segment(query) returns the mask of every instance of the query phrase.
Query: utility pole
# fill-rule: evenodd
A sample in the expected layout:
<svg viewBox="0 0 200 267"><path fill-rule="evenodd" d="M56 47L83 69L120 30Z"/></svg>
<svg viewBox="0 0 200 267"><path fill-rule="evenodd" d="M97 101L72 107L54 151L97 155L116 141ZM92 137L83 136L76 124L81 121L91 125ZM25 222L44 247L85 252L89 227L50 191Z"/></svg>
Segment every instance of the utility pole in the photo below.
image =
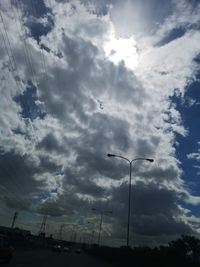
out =
<svg viewBox="0 0 200 267"><path fill-rule="evenodd" d="M15 223L18 216L18 212L15 212L13 218L11 226L11 228L14 228Z"/></svg>
<svg viewBox="0 0 200 267"><path fill-rule="evenodd" d="M44 215L43 218L40 228L39 232L39 236L41 236L45 237L46 226L47 216L48 215Z"/></svg>
<svg viewBox="0 0 200 267"><path fill-rule="evenodd" d="M60 225L60 228L58 234L58 239L61 240L62 240L62 235L63 229L65 226L65 224L61 224L63 225Z"/></svg>
<svg viewBox="0 0 200 267"><path fill-rule="evenodd" d="M98 242L99 247L100 245L100 239L102 227L103 213L102 211L101 216L99 229Z"/></svg>

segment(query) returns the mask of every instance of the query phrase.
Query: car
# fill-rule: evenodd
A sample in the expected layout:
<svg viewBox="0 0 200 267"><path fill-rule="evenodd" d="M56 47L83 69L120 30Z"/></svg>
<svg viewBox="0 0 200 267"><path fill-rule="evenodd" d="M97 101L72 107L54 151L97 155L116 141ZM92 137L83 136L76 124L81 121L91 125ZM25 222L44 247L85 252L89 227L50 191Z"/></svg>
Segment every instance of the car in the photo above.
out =
<svg viewBox="0 0 200 267"><path fill-rule="evenodd" d="M62 249L61 245L56 244L56 245L53 246L53 251L56 252L61 252L62 250Z"/></svg>
<svg viewBox="0 0 200 267"><path fill-rule="evenodd" d="M70 247L64 247L63 250L65 252L72 252L72 248Z"/></svg>
<svg viewBox="0 0 200 267"><path fill-rule="evenodd" d="M76 249L76 251L75 252L79 254L81 253L81 249Z"/></svg>
<svg viewBox="0 0 200 267"><path fill-rule="evenodd" d="M3 263L9 263L12 258L13 254L13 248L10 246L9 245L7 237L3 235L0 235L0 262Z"/></svg>

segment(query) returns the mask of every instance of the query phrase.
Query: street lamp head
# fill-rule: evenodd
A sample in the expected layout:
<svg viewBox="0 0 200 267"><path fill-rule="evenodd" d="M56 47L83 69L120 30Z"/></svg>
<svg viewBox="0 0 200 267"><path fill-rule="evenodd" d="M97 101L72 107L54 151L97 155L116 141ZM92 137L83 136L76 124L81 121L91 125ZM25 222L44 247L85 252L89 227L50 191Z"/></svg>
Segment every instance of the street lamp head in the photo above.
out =
<svg viewBox="0 0 200 267"><path fill-rule="evenodd" d="M108 157L115 157L117 155L111 154L107 154Z"/></svg>
<svg viewBox="0 0 200 267"><path fill-rule="evenodd" d="M150 162L154 162L154 159L151 159L147 158L146 160Z"/></svg>

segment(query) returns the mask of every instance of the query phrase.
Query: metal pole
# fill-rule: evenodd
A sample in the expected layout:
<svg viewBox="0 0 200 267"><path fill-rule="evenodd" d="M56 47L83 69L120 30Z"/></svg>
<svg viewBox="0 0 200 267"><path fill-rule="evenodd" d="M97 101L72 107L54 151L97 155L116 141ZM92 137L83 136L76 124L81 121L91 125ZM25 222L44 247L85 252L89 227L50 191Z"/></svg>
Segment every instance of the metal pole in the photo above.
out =
<svg viewBox="0 0 200 267"><path fill-rule="evenodd" d="M108 157L117 157L125 160L129 162L130 173L129 184L129 188L128 205L128 214L127 231L127 248L129 245L129 235L130 219L130 214L131 198L131 183L132 167L132 162L134 162L138 160L145 160L150 162L154 162L154 159L150 158L136 158L131 160L131 161L127 158L120 155L111 154L107 154Z"/></svg>
<svg viewBox="0 0 200 267"><path fill-rule="evenodd" d="M128 204L128 215L127 230L127 248L129 245L129 237L130 221L130 212L131 208L130 210L131 204L131 183L132 167L132 162L129 162L129 166L130 170L128 171L130 171L129 184L129 189Z"/></svg>
<svg viewBox="0 0 200 267"><path fill-rule="evenodd" d="M99 231L98 240L98 245L100 245L100 238L102 225L102 221L103 213L101 213L100 227Z"/></svg>

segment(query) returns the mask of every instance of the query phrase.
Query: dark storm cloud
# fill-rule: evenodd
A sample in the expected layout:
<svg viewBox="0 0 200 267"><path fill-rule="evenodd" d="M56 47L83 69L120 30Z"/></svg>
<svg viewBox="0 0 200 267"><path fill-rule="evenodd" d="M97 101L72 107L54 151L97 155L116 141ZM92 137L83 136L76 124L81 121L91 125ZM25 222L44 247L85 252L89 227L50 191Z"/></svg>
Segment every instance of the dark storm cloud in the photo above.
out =
<svg viewBox="0 0 200 267"><path fill-rule="evenodd" d="M124 164L120 162L116 162L116 161L111 164L111 163L107 158L106 152L110 150L107 150L101 151L101 152L97 150L96 151L92 151L88 148L80 148L78 152L77 163L80 161L81 165L85 166L86 169L87 167L87 172L89 176L96 175L101 175L109 177L113 179L119 179L123 177L126 172L126 166L124 166Z"/></svg>
<svg viewBox="0 0 200 267"><path fill-rule="evenodd" d="M35 180L33 176L40 170L30 162L26 156L21 156L16 154L12 151L9 153L4 153L3 154L1 150L0 159L0 169L1 191L1 200L6 203L6 205L12 208L16 208L27 209L31 206L31 198L36 194L41 191L42 186L44 186L43 182Z"/></svg>
<svg viewBox="0 0 200 267"><path fill-rule="evenodd" d="M62 204L60 205L59 201L53 201L55 202L50 201L46 201L45 203L41 205L37 208L37 212L41 214L49 215L55 217L60 217L60 216L68 214L73 213L73 209L71 206L70 208L68 204L67 203L65 207L62 207Z"/></svg>
<svg viewBox="0 0 200 267"><path fill-rule="evenodd" d="M145 216L145 215L138 217L136 221L133 224L133 229L139 234L147 236L153 236L154 238L160 236L161 234L164 235L172 236L185 234L193 234L191 227L186 224L182 221L178 221L174 219L174 218L170 216L166 216L165 214L159 214L155 216Z"/></svg>
<svg viewBox="0 0 200 267"><path fill-rule="evenodd" d="M20 196L20 194L16 196L13 196L13 192L8 192L2 197L2 201L8 208L20 210L30 210L30 207L32 202L29 196L25 197L24 196Z"/></svg>
<svg viewBox="0 0 200 267"><path fill-rule="evenodd" d="M178 218L181 212L177 205L179 200L177 192L164 188L159 189L155 183L150 183L146 184L141 182L138 182L133 186L132 191L131 218L131 227L133 227L135 234L148 235L153 236L162 235L172 235L184 233L192 233L191 227L184 222ZM128 185L124 182L119 188L113 190L112 199L112 203L114 203L111 209L114 210L114 215L117 219L117 217L121 217L121 222L124 227L126 227L127 218L128 190ZM117 225L113 226L117 229Z"/></svg>
<svg viewBox="0 0 200 267"><path fill-rule="evenodd" d="M162 213L169 217L173 216L177 216L179 212L177 205L178 197L177 192L164 188L159 189L156 184L151 183L145 184L141 182L137 182L133 187L133 209L135 214L138 215L150 215L154 216Z"/></svg>
<svg viewBox="0 0 200 267"><path fill-rule="evenodd" d="M66 169L65 174L65 178L63 186L64 190L68 188L70 184L70 188L72 185L72 189L75 192L85 195L92 196L96 198L101 197L103 197L105 193L105 190L101 187L94 183L92 175L95 173L90 173L88 169L83 167L85 165L81 164L80 163L81 168L79 171L78 166L80 165L76 164L78 165L74 165L74 167L71 166L70 169Z"/></svg>
<svg viewBox="0 0 200 267"><path fill-rule="evenodd" d="M86 198L83 200L84 199L78 197L77 194L77 188L72 186L67 186L67 183L65 188L63 188L64 192L65 193L61 195L55 200L54 201L48 200L38 206L36 210L40 213L49 215L55 217L59 216L77 214L82 215L87 214L87 212L91 210L91 205L90 201Z"/></svg>
<svg viewBox="0 0 200 267"><path fill-rule="evenodd" d="M38 157L39 161L37 163L32 161L32 159L27 155L22 156L12 151L6 153L1 151L0 158L0 176L1 184L0 188L1 200L8 208L30 210L34 209L34 205L40 203L39 199L44 199L50 196L53 191L57 192L57 187L60 184L51 184L48 179L42 177L48 173L49 173L49 176L59 174L61 170L61 165L54 163L51 158L48 157L48 155L41 155Z"/></svg>
<svg viewBox="0 0 200 267"><path fill-rule="evenodd" d="M42 154L38 156L40 163L39 168L41 172L41 173L47 171L51 173L58 172L59 172L62 166L62 163L56 162L55 162L50 158L49 154L43 154L42 156Z"/></svg>

